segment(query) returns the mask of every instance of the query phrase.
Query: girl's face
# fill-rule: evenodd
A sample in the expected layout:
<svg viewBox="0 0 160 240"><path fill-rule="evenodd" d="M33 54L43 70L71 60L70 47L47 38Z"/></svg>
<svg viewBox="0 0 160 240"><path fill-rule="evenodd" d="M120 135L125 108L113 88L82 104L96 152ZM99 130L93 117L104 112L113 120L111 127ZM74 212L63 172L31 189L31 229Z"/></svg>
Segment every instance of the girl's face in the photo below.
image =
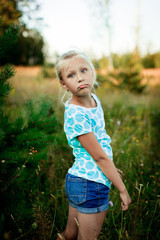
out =
<svg viewBox="0 0 160 240"><path fill-rule="evenodd" d="M92 90L94 82L93 72L88 62L83 58L79 56L73 56L62 69L62 75L63 81L61 81L61 84L65 89L70 91L73 95L80 96L84 96L89 94Z"/></svg>

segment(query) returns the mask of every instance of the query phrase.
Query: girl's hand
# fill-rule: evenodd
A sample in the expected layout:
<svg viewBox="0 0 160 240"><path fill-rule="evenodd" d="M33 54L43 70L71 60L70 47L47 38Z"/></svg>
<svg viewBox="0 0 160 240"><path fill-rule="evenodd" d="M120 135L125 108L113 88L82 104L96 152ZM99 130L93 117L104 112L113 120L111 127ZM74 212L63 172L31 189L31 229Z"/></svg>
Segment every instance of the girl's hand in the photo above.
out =
<svg viewBox="0 0 160 240"><path fill-rule="evenodd" d="M121 204L123 212L124 211L128 210L128 208L131 203L131 199L126 188L122 191L124 192L120 192L120 197L122 201Z"/></svg>

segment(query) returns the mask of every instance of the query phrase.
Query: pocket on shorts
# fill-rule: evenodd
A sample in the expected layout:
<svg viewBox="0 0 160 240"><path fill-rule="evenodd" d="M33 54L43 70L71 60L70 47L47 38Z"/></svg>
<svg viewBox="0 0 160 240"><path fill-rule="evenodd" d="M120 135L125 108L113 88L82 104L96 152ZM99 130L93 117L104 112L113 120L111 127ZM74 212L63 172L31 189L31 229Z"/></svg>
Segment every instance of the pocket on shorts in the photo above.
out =
<svg viewBox="0 0 160 240"><path fill-rule="evenodd" d="M72 202L77 205L79 205L85 202L87 197L87 180L82 178L78 177L68 174L66 178L65 189L67 196L68 200Z"/></svg>

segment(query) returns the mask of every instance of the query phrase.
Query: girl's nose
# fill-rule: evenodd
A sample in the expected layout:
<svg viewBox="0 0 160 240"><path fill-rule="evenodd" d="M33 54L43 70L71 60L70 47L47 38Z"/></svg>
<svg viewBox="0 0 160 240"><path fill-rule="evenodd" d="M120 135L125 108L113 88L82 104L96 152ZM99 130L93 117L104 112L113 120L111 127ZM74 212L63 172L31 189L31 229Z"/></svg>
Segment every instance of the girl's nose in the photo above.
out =
<svg viewBox="0 0 160 240"><path fill-rule="evenodd" d="M78 76L78 82L80 82L84 81L84 77L80 74Z"/></svg>
<svg viewBox="0 0 160 240"><path fill-rule="evenodd" d="M82 82L85 80L83 78L78 78L80 79L77 81Z"/></svg>

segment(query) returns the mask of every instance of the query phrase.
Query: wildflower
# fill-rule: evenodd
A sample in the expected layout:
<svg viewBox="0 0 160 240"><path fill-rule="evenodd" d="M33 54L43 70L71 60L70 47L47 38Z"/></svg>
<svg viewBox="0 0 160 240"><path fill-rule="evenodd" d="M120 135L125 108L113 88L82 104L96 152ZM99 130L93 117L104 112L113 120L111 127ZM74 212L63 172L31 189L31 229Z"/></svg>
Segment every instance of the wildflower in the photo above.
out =
<svg viewBox="0 0 160 240"><path fill-rule="evenodd" d="M118 119L117 124L119 127L121 123Z"/></svg>
<svg viewBox="0 0 160 240"><path fill-rule="evenodd" d="M140 166L143 167L144 165L143 160L140 161Z"/></svg>
<svg viewBox="0 0 160 240"><path fill-rule="evenodd" d="M27 166L23 165L22 164L22 168L25 168Z"/></svg>
<svg viewBox="0 0 160 240"><path fill-rule="evenodd" d="M111 201L109 201L109 204L112 208L113 206L113 202Z"/></svg>
<svg viewBox="0 0 160 240"><path fill-rule="evenodd" d="M1 163L4 164L5 162L5 160L2 160Z"/></svg>
<svg viewBox="0 0 160 240"><path fill-rule="evenodd" d="M34 153L31 152L28 154L32 155Z"/></svg>

